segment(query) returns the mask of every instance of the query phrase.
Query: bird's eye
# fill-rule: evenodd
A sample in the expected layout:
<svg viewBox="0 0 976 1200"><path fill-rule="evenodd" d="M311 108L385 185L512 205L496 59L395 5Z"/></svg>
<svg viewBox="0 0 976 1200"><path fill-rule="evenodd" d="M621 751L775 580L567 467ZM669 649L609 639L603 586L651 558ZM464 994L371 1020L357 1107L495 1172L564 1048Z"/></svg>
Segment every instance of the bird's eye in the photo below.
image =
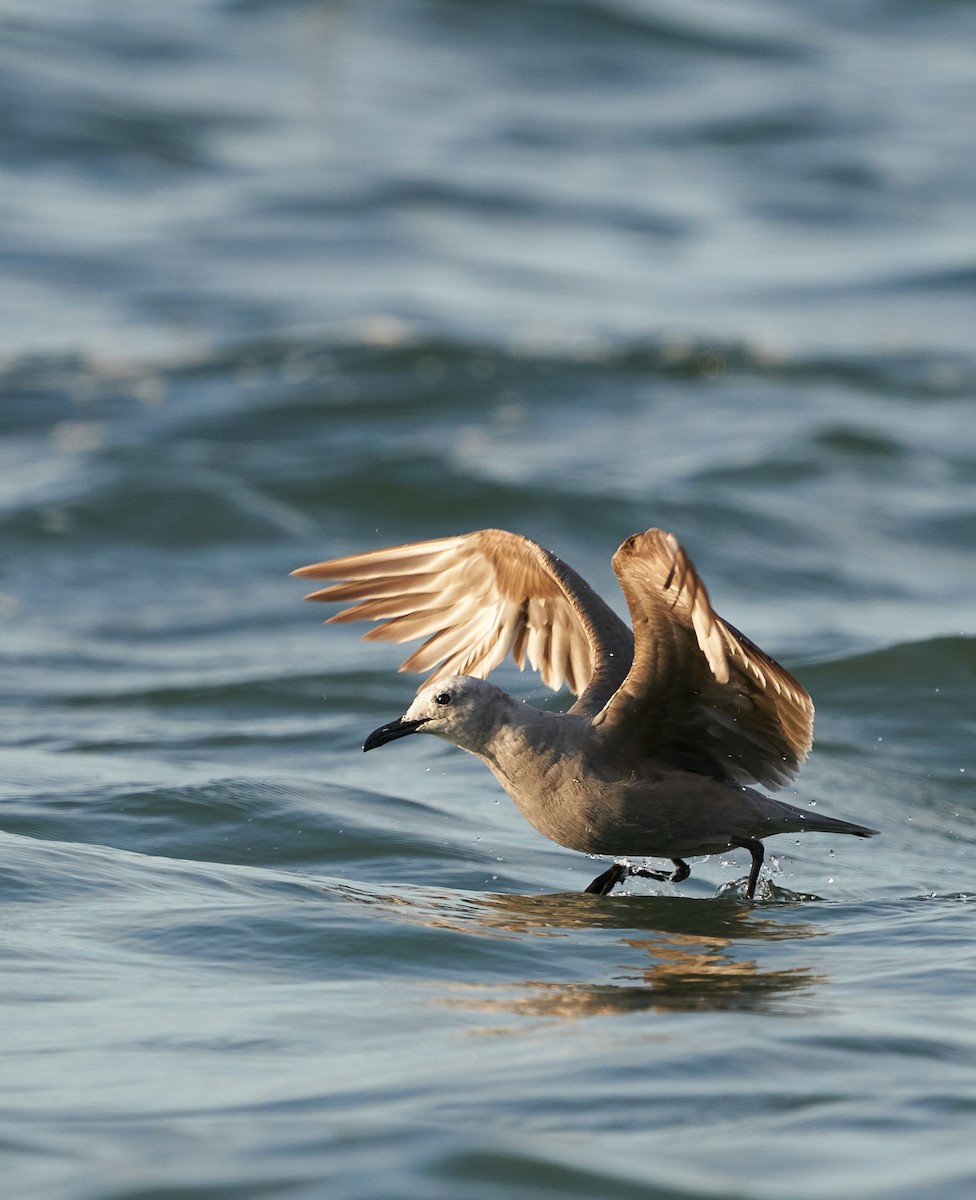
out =
<svg viewBox="0 0 976 1200"><path fill-rule="evenodd" d="M442 692L435 697L436 703L439 705L450 705L452 698L449 692Z"/></svg>

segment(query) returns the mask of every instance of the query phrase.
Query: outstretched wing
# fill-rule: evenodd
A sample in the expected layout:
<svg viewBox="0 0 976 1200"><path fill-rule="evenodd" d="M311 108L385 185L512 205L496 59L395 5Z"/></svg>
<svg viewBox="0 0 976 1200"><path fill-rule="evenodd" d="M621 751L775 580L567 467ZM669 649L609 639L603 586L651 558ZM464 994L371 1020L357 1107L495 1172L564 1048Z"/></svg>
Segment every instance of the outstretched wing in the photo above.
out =
<svg viewBox="0 0 976 1200"><path fill-rule="evenodd" d="M704 584L675 536L655 528L625 541L612 560L632 617L635 642L633 663L627 677L594 721L600 737L630 754L634 751L729 782L782 786L794 777L812 745L813 704L803 687L782 667L714 612Z"/></svg>
<svg viewBox="0 0 976 1200"><path fill-rule="evenodd" d="M355 602L329 619L332 623L368 619L380 623L364 637L395 642L426 639L402 664L400 670L432 672L425 682L457 673L485 677L511 653L521 669L528 662L554 690L565 684L580 698L572 711L597 713L626 674L631 662L632 640L628 628L580 576L559 559L529 539L506 531L488 529L457 536L380 549L303 567L294 575L344 581L308 594L307 599L329 602Z"/></svg>

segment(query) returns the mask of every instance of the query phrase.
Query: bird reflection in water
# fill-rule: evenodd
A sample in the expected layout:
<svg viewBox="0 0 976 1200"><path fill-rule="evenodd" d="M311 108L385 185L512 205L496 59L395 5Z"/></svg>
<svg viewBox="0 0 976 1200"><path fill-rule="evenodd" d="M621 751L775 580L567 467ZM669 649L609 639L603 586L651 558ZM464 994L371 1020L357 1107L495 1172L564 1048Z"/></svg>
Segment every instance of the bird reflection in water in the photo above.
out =
<svg viewBox="0 0 976 1200"><path fill-rule="evenodd" d="M454 985L445 1003L494 1012L569 1020L639 1011L739 1010L771 1012L786 1000L809 994L827 981L806 966L770 970L745 951L748 943L821 937L821 931L811 923L760 916L748 906L666 897L623 900L612 906L587 904L587 898L574 895L537 896L497 895L483 897L477 907L477 922L486 933L555 937L617 929L627 935L613 939L612 946L626 948L625 960L616 954L609 958L608 979L598 982L551 982L536 980L488 986L466 983Z"/></svg>

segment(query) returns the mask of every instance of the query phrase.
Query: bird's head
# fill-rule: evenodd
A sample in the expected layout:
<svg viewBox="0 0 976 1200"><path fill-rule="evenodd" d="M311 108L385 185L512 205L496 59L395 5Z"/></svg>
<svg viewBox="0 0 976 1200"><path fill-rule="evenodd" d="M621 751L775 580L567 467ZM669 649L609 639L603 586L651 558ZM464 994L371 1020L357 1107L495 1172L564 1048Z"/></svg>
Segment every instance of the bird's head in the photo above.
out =
<svg viewBox="0 0 976 1200"><path fill-rule="evenodd" d="M366 739L363 748L367 751L416 732L433 734L475 754L481 754L496 731L508 718L513 702L505 692L484 680L468 676L451 676L432 682L421 690L403 716L374 730Z"/></svg>

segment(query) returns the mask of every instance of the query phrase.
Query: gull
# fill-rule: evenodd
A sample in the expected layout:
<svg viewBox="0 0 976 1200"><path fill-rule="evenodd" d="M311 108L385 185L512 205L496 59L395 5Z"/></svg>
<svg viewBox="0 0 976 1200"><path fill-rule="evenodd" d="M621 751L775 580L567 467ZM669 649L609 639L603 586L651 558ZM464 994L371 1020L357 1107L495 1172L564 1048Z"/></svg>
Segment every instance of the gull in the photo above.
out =
<svg viewBox="0 0 976 1200"><path fill-rule="evenodd" d="M604 896L631 874L679 883L691 874L686 859L745 848L752 860L744 897L753 900L764 856L763 837L807 831L871 837L877 830L794 807L755 789L754 784L773 790L793 780L811 747L814 710L810 696L791 674L717 614L690 558L672 533L653 528L624 540L611 561L630 613L633 631L573 569L532 539L496 528L369 551L299 568L294 576L341 581L309 594L307 600L352 603L328 622L379 621L363 638L398 642L426 638L399 669L430 673L404 715L369 734L362 749L368 751L413 733L433 734L482 759L534 829L565 847L615 861L584 890ZM567 713L546 712L519 701L484 678L510 654L521 670L528 663L555 692L565 685L577 698ZM626 856L671 859L671 872L631 865Z"/></svg>

